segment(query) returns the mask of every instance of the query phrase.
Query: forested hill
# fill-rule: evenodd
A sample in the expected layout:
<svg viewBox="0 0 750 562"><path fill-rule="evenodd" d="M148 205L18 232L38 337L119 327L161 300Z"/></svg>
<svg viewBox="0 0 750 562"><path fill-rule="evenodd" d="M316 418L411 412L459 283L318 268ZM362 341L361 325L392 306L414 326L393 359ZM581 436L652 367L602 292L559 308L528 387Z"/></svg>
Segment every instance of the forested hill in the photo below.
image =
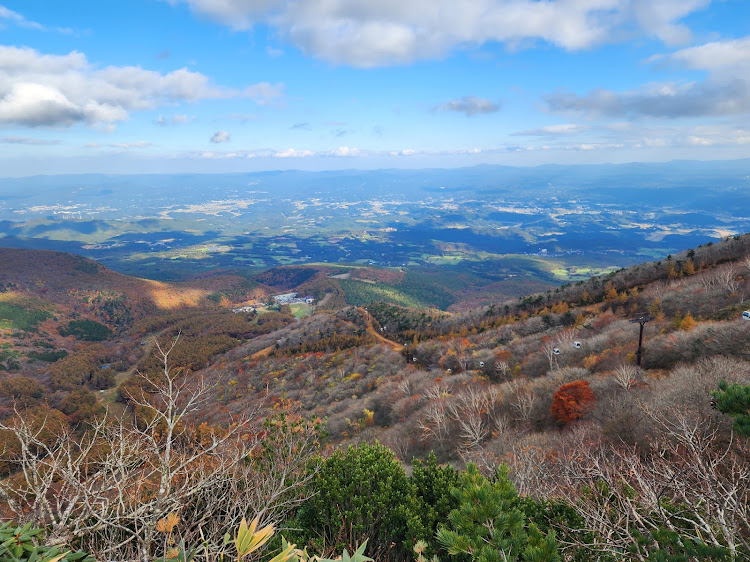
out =
<svg viewBox="0 0 750 562"><path fill-rule="evenodd" d="M0 390L1 418L5 427L42 420L69 435L81 436L106 415L130 413L148 427L148 413L166 403L158 382L170 377L184 393L202 397L181 423L186 447L202 447L249 413L254 428L245 438L260 439L286 431L311 436L314 451L355 444L365 457L345 462L373 462L391 455L407 466L434 453L436 461L462 469L470 463L487 476L506 465L508 484L531 501L555 500L569 507L558 511L522 512L548 531L554 529L570 559L600 559L635 549L643 561L659 550L691 559L741 559L748 554L750 457L743 437L733 434L733 423L746 434L741 389L750 384L750 320L743 318L750 295L750 235L743 235L546 292L459 313L380 302L358 307L343 303L334 271L274 273L266 283L298 279L302 288L321 291L315 303L263 305L271 289L243 279L225 280L216 288L205 278L196 298L144 309L137 281L101 270L96 263L55 254L26 254L16 272L4 268L0 296ZM274 519L304 529L300 541L326 538L349 547L370 536L382 559L404 559L418 537L432 538L447 512L418 531L364 525L355 535L341 538L347 520L321 531L305 509L324 509L292 494L275 497ZM42 283L51 257L71 265L51 283ZM644 320L642 363L637 365L638 318ZM279 459L272 447L255 451L255 459ZM17 450L8 429L1 436L7 451ZM460 478L482 480L470 470ZM362 447L377 442L391 450ZM13 462L0 467L12 475Z"/></svg>

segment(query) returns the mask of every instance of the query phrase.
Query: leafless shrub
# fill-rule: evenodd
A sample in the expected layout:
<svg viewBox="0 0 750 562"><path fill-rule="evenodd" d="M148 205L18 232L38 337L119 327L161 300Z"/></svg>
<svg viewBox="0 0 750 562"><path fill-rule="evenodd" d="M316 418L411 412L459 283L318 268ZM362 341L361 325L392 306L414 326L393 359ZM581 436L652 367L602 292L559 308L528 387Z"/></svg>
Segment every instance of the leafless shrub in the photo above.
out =
<svg viewBox="0 0 750 562"><path fill-rule="evenodd" d="M442 402L434 403L427 407L426 411L422 419L419 419L418 426L422 433L422 439L435 439L440 442L447 437L449 416Z"/></svg>
<svg viewBox="0 0 750 562"><path fill-rule="evenodd" d="M514 419L525 423L529 421L534 405L538 398L533 389L530 385L526 384L522 386L519 386L510 399L510 404L514 414Z"/></svg>
<svg viewBox="0 0 750 562"><path fill-rule="evenodd" d="M412 395L412 390L410 380L407 378L403 378L398 384L398 390L404 395Z"/></svg>
<svg viewBox="0 0 750 562"><path fill-rule="evenodd" d="M736 294L739 288L740 284L737 278L738 274L737 267L733 264L728 264L718 270L716 274L717 282L727 290L729 294Z"/></svg>
<svg viewBox="0 0 750 562"><path fill-rule="evenodd" d="M497 378L501 380L506 380L511 369L510 365L507 361L503 360L495 360L494 367Z"/></svg>
<svg viewBox="0 0 750 562"><path fill-rule="evenodd" d="M490 433L489 421L488 416L495 400L496 396L490 391L470 386L468 389L456 396L448 403L447 410L451 420L457 427L461 438L460 448L464 450L477 449Z"/></svg>
<svg viewBox="0 0 750 562"><path fill-rule="evenodd" d="M15 469L13 476L0 482L0 503L6 503L14 519L50 529L49 541L55 545L75 540L85 549L104 559L151 561L157 545L157 522L171 512L182 517L181 534L189 543L203 540L219 545L227 528L234 527L251 509L260 514L265 522L275 522L300 499L298 487L305 477L300 469L307 458L293 460L296 453L304 457L310 450L310 435L303 432L283 437L273 446L278 456L261 474L244 462L259 444L246 418L238 418L223 429L195 425L195 416L212 395L213 385L203 379L195 380L170 368L169 357L179 338L166 348L156 345L163 370L157 375L144 375L144 391L130 397L139 414L137 418L106 418L94 421L91 430L78 437L65 427L57 431L43 424L35 425L19 414L0 427L17 441L17 450L6 458Z"/></svg>
<svg viewBox="0 0 750 562"><path fill-rule="evenodd" d="M667 283L661 281L657 281L650 284L645 294L649 297L649 300L655 300L653 299L663 300L665 295L669 291Z"/></svg>
<svg viewBox="0 0 750 562"><path fill-rule="evenodd" d="M586 527L602 539L594 548L611 555L624 551L630 551L634 559L646 561L652 546L636 539L636 532L641 538L660 528L666 528L690 539L728 548L734 557L740 548L747 549L750 535L750 465L747 447L731 441L725 442L710 419L697 417L683 410L674 408L666 412L641 411L660 428L659 438L654 440L646 454L631 447L591 446L580 448L577 455L563 455L564 464L556 469L556 494L566 498L575 506L586 523Z"/></svg>
<svg viewBox="0 0 750 562"><path fill-rule="evenodd" d="M451 395L450 388L447 384L440 382L434 384L429 386L424 390L423 395L424 398L431 401L438 401L443 398Z"/></svg>
<svg viewBox="0 0 750 562"><path fill-rule="evenodd" d="M555 341L561 346L567 348L571 347L573 343L577 338L578 331L574 328L567 328L557 333L555 337Z"/></svg>

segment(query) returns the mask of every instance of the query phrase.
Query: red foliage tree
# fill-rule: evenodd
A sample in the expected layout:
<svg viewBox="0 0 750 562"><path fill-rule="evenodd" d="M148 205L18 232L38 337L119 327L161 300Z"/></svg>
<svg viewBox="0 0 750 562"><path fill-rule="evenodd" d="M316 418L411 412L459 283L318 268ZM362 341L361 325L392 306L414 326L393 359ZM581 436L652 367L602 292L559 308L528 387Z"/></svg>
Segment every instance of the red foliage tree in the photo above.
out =
<svg viewBox="0 0 750 562"><path fill-rule="evenodd" d="M592 408L595 402L595 396L587 381L579 380L562 385L554 394L551 409L552 415L559 421L566 424L580 418Z"/></svg>

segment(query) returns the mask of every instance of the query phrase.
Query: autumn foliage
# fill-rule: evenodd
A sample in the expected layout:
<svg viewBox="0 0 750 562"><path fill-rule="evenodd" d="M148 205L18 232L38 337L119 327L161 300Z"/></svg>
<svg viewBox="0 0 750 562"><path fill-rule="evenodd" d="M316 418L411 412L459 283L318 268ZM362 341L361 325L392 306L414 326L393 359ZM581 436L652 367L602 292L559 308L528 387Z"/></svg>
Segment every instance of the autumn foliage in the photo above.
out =
<svg viewBox="0 0 750 562"><path fill-rule="evenodd" d="M592 408L595 402L595 397L587 381L579 380L562 385L554 394L551 408L551 412L556 419L565 424L569 423L580 418Z"/></svg>

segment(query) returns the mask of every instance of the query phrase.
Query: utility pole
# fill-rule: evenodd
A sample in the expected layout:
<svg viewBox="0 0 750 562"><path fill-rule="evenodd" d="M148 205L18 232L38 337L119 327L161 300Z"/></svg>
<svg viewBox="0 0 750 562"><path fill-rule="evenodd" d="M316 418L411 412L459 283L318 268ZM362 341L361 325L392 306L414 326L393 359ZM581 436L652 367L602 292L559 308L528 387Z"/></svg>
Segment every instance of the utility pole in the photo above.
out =
<svg viewBox="0 0 750 562"><path fill-rule="evenodd" d="M647 313L643 313L630 320L631 323L639 323L640 325L639 338L636 358L636 362L637 366L641 366L642 352L643 332L645 323L654 319L654 317Z"/></svg>
<svg viewBox="0 0 750 562"><path fill-rule="evenodd" d="M407 364L414 362L413 352L411 350L408 343L404 343L404 351L405 359Z"/></svg>

